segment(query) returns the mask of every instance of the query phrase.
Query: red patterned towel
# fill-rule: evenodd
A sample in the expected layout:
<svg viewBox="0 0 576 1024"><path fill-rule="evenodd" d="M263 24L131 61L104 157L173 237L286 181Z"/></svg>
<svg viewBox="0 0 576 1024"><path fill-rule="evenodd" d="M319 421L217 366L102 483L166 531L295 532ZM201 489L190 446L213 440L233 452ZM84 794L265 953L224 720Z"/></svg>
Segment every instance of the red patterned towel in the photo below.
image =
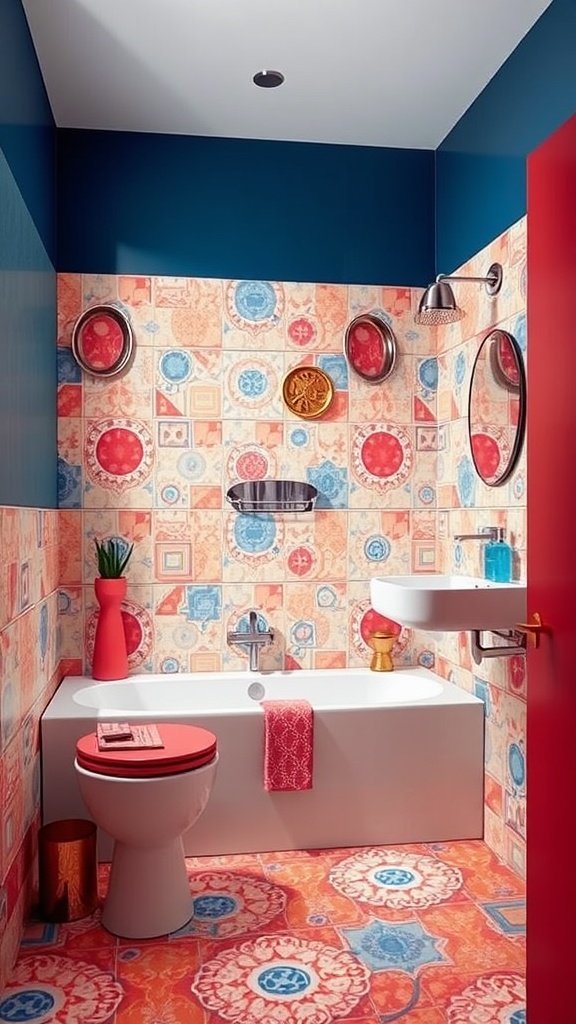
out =
<svg viewBox="0 0 576 1024"><path fill-rule="evenodd" d="M268 701L261 701L264 712L265 742L264 767L264 786L267 791L300 791L312 788L313 750L313 709L307 700L286 700Z"/></svg>

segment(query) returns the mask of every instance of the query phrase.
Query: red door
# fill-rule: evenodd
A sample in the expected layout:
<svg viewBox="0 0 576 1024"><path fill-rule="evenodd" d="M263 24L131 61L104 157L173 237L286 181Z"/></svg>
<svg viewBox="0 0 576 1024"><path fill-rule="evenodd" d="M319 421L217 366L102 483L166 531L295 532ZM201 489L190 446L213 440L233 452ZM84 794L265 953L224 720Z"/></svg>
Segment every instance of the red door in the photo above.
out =
<svg viewBox="0 0 576 1024"><path fill-rule="evenodd" d="M576 116L539 147L528 159L528 567L528 613L538 612L551 631L528 657L528 706L527 989L527 1016L530 1024L549 1024L576 1019L571 958L576 908L576 582Z"/></svg>

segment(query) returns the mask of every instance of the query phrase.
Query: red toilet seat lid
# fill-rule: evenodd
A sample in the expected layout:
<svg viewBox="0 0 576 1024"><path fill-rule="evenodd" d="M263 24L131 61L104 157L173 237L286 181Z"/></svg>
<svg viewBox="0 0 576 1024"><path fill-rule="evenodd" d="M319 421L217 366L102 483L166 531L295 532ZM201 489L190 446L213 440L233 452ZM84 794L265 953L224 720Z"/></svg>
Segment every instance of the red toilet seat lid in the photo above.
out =
<svg viewBox="0 0 576 1024"><path fill-rule="evenodd" d="M210 763L216 756L217 742L214 734L204 728L182 724L157 724L157 728L164 744L162 748L99 750L96 732L81 737L76 744L76 758L79 766L95 773L125 778L136 778L157 777L191 771Z"/></svg>

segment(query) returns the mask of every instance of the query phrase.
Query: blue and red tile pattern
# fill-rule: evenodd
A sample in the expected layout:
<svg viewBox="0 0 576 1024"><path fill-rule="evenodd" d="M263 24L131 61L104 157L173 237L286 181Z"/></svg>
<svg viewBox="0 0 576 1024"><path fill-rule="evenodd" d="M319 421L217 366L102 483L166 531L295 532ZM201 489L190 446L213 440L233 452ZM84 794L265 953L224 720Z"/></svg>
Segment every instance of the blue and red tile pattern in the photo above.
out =
<svg viewBox="0 0 576 1024"><path fill-rule="evenodd" d="M359 1024L525 1024L524 953L524 909L522 883L481 841L397 847L304 851L189 859L191 921L176 934L145 941L115 939L100 926L98 911L93 917L67 925L29 924L14 971L0 999L0 1022L28 1021L32 1024L224 1024L330 1024L339 1020ZM102 895L107 885L108 865L100 868Z"/></svg>

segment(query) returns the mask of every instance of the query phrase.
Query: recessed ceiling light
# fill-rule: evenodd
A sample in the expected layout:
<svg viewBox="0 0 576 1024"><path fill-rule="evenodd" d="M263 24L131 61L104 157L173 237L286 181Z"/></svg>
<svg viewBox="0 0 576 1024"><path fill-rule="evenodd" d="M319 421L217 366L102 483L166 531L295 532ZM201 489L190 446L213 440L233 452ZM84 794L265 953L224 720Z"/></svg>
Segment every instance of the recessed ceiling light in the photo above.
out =
<svg viewBox="0 0 576 1024"><path fill-rule="evenodd" d="M256 73L253 77L254 84L263 88L275 88L281 85L284 81L284 76L281 72L274 70L263 70Z"/></svg>

